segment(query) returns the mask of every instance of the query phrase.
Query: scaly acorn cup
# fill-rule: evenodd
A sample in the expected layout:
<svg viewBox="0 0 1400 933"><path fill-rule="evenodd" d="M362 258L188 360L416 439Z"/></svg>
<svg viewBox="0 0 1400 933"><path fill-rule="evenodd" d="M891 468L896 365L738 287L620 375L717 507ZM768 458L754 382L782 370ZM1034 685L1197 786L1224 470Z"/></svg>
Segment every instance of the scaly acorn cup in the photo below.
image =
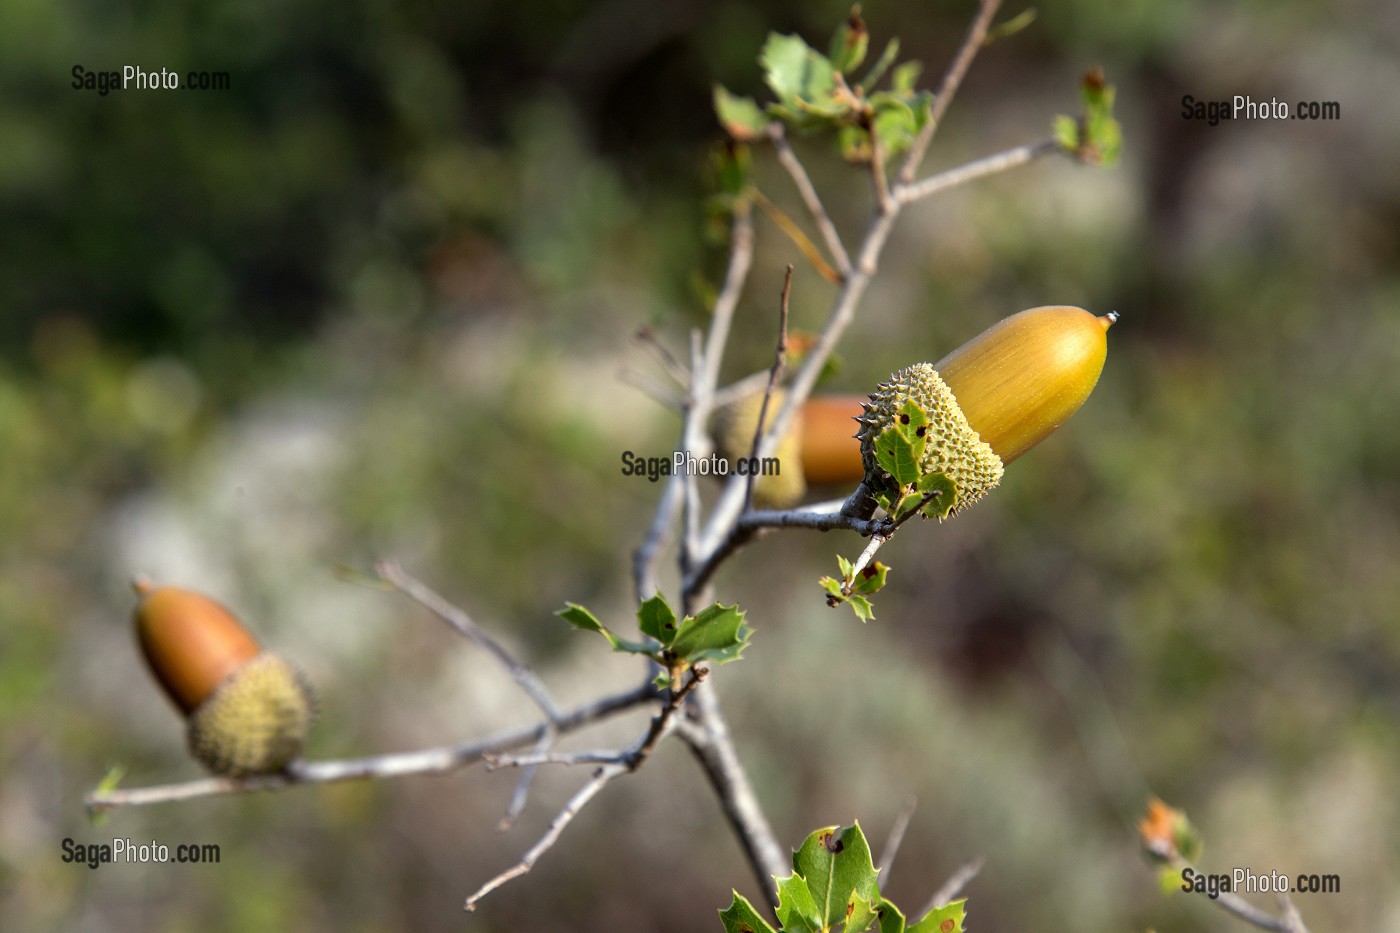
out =
<svg viewBox="0 0 1400 933"><path fill-rule="evenodd" d="M300 755L313 719L314 697L304 677L284 659L263 650L237 619L221 605L201 594L173 587L157 587L142 578L132 583L140 599L134 614L138 640L148 666L169 697L187 717L189 747L195 758L216 774L243 776L278 772Z"/></svg>
<svg viewBox="0 0 1400 933"><path fill-rule="evenodd" d="M1077 307L1049 306L1025 310L1002 321L934 364L919 363L895 374L872 394L857 422L867 489L895 501L906 491L881 464L875 442L900 420L903 407L911 401L923 412L928 424L918 465L919 476L943 472L953 483L957 493L950 512L974 503L998 484L1005 466L1053 432L1083 404L1097 382L1106 358L1106 331L1117 318L1116 312L1099 317Z"/></svg>

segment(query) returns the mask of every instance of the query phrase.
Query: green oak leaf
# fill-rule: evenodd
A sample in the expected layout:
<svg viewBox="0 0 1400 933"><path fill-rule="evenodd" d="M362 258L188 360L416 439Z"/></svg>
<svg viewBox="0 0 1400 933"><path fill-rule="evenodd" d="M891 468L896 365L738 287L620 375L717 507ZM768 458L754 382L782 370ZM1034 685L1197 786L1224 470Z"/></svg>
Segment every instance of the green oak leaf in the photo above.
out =
<svg viewBox="0 0 1400 933"><path fill-rule="evenodd" d="M875 440L876 459L882 469L889 473L900 487L915 483L921 475L921 462L927 441L928 420L926 412L912 399L906 401L891 424Z"/></svg>
<svg viewBox="0 0 1400 933"><path fill-rule="evenodd" d="M892 515L897 518L902 516L910 510L918 506L923 500L925 494L921 492L916 491L905 494L895 506Z"/></svg>
<svg viewBox="0 0 1400 933"><path fill-rule="evenodd" d="M864 623L875 620L872 604L866 596L853 594L847 600L859 620Z"/></svg>
<svg viewBox="0 0 1400 933"><path fill-rule="evenodd" d="M885 586L889 570L888 566L879 561L874 561L868 565L858 574L852 582L852 592L858 594L872 594L877 592Z"/></svg>
<svg viewBox="0 0 1400 933"><path fill-rule="evenodd" d="M719 913L727 933L778 933L758 912L748 900L734 891L731 906Z"/></svg>
<svg viewBox="0 0 1400 933"><path fill-rule="evenodd" d="M877 462L893 479L902 488L918 479L919 459L916 455L913 447L903 433L895 427L889 427L878 435L874 444Z"/></svg>
<svg viewBox="0 0 1400 933"><path fill-rule="evenodd" d="M900 47L898 38L891 38L880 56L861 80L858 87L862 94L867 94L877 84L896 59Z"/></svg>
<svg viewBox="0 0 1400 933"><path fill-rule="evenodd" d="M816 906L818 918L824 928L830 928L846 920L853 897L869 903L879 897L876 875L868 844L857 822L843 831L838 825L814 831L794 853L793 862L794 872L805 879Z"/></svg>
<svg viewBox="0 0 1400 933"><path fill-rule="evenodd" d="M906 925L906 917L902 912L892 901L882 897L875 910L879 923L879 933L905 933Z"/></svg>
<svg viewBox="0 0 1400 933"><path fill-rule="evenodd" d="M1077 152L1079 148L1079 126L1078 121L1071 117L1064 115L1057 115L1053 123L1053 136L1062 149L1071 153Z"/></svg>
<svg viewBox="0 0 1400 933"><path fill-rule="evenodd" d="M642 632L659 642L663 646L669 646L677 633L677 619L675 613L660 594L656 594L641 605L637 612L639 627Z"/></svg>
<svg viewBox="0 0 1400 933"><path fill-rule="evenodd" d="M760 65L764 68L766 82L779 98L787 104L792 98L813 102L829 97L835 85L831 62L813 49L799 36L771 33L760 55Z"/></svg>
<svg viewBox="0 0 1400 933"><path fill-rule="evenodd" d="M706 660L721 664L738 658L752 635L752 630L744 621L744 613L735 606L726 607L716 603L692 617L687 616L679 625L674 639L668 647L677 659L693 663Z"/></svg>
<svg viewBox="0 0 1400 933"><path fill-rule="evenodd" d="M607 640L614 651L651 655L655 654L653 646L621 639L606 627L587 609L574 603L566 603L566 607L554 613L580 630L596 632L600 634Z"/></svg>
<svg viewBox="0 0 1400 933"><path fill-rule="evenodd" d="M839 72L846 73L859 66L864 59L868 48L869 35L866 26L859 13L859 5L852 8L849 18L839 26L833 36L829 51L829 58L834 69Z"/></svg>
<svg viewBox="0 0 1400 933"><path fill-rule="evenodd" d="M957 488L952 479L942 472L932 472L921 476L916 487L922 498L935 490L941 494L931 500L923 509L924 516L943 520L957 504Z"/></svg>
<svg viewBox="0 0 1400 933"><path fill-rule="evenodd" d="M922 64L916 60L899 64L891 74L891 88L896 95L907 96L914 92L918 79L922 72Z"/></svg>
<svg viewBox="0 0 1400 933"><path fill-rule="evenodd" d="M795 874L777 881L777 890L779 901L776 914L784 933L817 933L823 929L816 905L809 886L804 878Z"/></svg>
<svg viewBox="0 0 1400 933"><path fill-rule="evenodd" d="M767 115L752 98L736 96L717 83L713 90L713 102L718 119L724 129L733 138L740 141L752 141L763 138L770 122Z"/></svg>
<svg viewBox="0 0 1400 933"><path fill-rule="evenodd" d="M906 928L908 933L964 933L964 928L966 897L936 908L915 924Z"/></svg>

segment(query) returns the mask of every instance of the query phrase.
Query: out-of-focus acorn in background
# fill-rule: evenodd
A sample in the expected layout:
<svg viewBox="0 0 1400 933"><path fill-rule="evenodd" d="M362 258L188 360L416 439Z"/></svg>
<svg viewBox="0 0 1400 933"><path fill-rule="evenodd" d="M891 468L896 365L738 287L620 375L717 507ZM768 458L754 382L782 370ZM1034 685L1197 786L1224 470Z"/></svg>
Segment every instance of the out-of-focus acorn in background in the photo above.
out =
<svg viewBox="0 0 1400 933"><path fill-rule="evenodd" d="M304 676L285 660L263 649L237 618L215 601L197 592L166 586L157 586L141 577L132 583L140 599L133 617L141 650L154 676L187 719L190 752L213 773L237 777L279 772L301 754L314 717L314 697Z"/></svg>

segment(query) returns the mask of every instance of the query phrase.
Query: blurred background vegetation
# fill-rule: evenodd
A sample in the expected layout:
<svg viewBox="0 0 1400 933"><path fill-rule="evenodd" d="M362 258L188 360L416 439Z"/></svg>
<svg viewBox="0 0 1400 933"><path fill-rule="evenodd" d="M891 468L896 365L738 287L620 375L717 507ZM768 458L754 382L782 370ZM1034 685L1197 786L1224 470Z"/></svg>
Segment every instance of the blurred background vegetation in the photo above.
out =
<svg viewBox="0 0 1400 933"><path fill-rule="evenodd" d="M759 92L755 57L767 31L799 31L820 48L848 7L839 2L551 2L132 5L13 1L0 6L0 906L7 930L714 930L731 886L758 895L698 771L675 743L592 805L543 862L464 919L460 900L533 842L580 775L547 773L517 828L496 834L514 777L480 773L122 810L92 827L80 799L115 762L133 786L195 777L175 714L145 674L129 629L133 572L216 594L310 673L324 698L312 756L345 756L449 742L527 719L530 708L481 657L404 601L336 581L331 568L391 555L518 643L567 702L637 676L549 614L569 598L620 619L630 614L629 560L660 487L618 475L619 452L667 453L676 420L616 376L652 365L630 336L649 324L675 349L704 318L703 287L723 266L704 214L711 82ZM1206 836L1206 867L1340 874L1344 892L1297 899L1314 930L1400 930L1400 736L1400 174L1400 8L1389 4L1074 2L1047 6L1031 28L983 53L930 156L929 170L1047 135L1053 114L1074 111L1077 75L1099 63L1118 86L1125 161L1108 172L1053 159L919 206L904 216L829 390L860 392L915 358L931 360L1011 311L1054 302L1122 312L1099 390L1069 426L1011 470L1001 492L946 526L921 526L886 549L894 571L869 626L827 609L815 582L855 540L797 533L765 539L720 578L719 596L745 606L758 631L747 659L718 678L741 748L783 840L856 817L878 841L908 796L920 802L888 891L915 906L964 860L987 858L969 893L975 930L1240 930L1199 900L1159 895L1132 828L1150 792L1186 809ZM970 2L865 3L875 44L897 34L934 83L972 15ZM766 364L787 240L761 220L760 255L726 371L736 377ZM69 89L71 67L228 70L230 92L97 94ZM220 843L216 866L65 866L60 840ZM1202 124L1181 119L1181 97L1339 100L1341 121ZM859 236L867 186L819 141L800 147L849 240ZM831 288L799 266L793 325L819 327ZM792 204L785 180L760 156L764 190ZM637 721L580 740L628 739ZM839 704L811 684L842 684Z"/></svg>

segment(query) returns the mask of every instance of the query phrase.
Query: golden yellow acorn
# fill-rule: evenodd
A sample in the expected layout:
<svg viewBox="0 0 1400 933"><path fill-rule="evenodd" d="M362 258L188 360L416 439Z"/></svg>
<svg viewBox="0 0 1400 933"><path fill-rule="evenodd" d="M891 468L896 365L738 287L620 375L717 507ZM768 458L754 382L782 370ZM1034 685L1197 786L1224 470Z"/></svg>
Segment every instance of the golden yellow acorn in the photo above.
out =
<svg viewBox="0 0 1400 933"><path fill-rule="evenodd" d="M314 698L304 677L284 659L265 651L229 611L204 595L175 587L157 587L142 578L132 583L140 599L133 617L141 650L154 676L187 719L190 752L213 773L240 776L278 772L300 755L313 719Z"/></svg>
<svg viewBox="0 0 1400 933"><path fill-rule="evenodd" d="M904 403L912 400L925 412L930 424L919 472L946 474L957 487L956 509L977 501L999 482L1003 467L1049 435L1082 405L1097 382L1106 357L1106 332L1118 315L1095 316L1078 307L1048 306L1029 309L1003 320L934 364L919 363L895 374L872 394L857 422L867 488L874 493L895 494L897 485L878 462L873 442L894 423Z"/></svg>

